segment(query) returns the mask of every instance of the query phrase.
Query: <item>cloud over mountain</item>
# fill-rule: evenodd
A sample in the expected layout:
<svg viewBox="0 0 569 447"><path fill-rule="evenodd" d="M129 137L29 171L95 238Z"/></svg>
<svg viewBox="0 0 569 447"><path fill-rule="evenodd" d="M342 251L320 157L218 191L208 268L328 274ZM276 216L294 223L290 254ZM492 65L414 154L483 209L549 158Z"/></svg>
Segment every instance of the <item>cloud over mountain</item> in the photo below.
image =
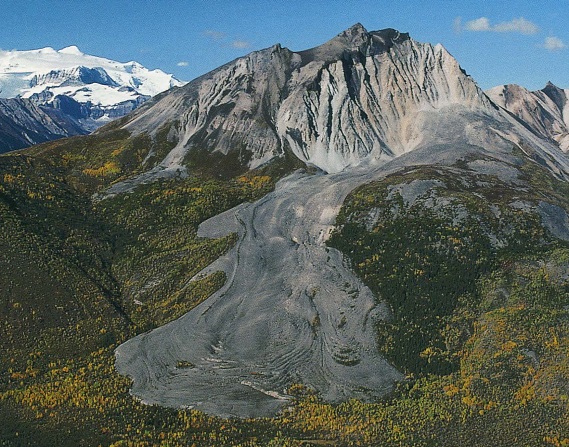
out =
<svg viewBox="0 0 569 447"><path fill-rule="evenodd" d="M516 18L509 21L492 24L490 20L486 17L482 17L468 21L459 29L463 29L467 31L478 32L489 32L512 33L517 33L527 35L537 34L539 31L539 27L532 22L522 17ZM455 23L455 29L456 27L456 21Z"/></svg>

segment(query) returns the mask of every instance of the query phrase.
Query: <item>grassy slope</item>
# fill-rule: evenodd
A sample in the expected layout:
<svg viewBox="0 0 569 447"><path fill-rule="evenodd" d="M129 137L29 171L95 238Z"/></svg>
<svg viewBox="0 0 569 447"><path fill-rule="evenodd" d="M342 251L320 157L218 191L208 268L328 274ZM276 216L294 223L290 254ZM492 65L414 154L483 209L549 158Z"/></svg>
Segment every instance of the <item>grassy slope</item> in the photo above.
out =
<svg viewBox="0 0 569 447"><path fill-rule="evenodd" d="M120 396L124 405L135 405L127 395L126 381L112 372L113 346L127 338L178 317L206 298L224 283L224 274L218 273L188 284L189 279L234 244L234 234L214 241L196 238L197 226L201 221L243 202L258 199L271 190L279 177L298 166L287 157L261 169L241 175L238 168L222 176L202 170L183 180L162 181L139 187L135 192L93 203L90 198L94 192L141 170L140 163L152 146L156 153L170 144L165 141L151 143L145 136L131 139L122 131L115 130L102 135L59 141L0 157L0 283L2 287L0 306L2 349L0 353L0 383L5 394L1 402L2 412L13 425L5 424L0 440L19 432L15 445L23 445L26 435L31 445L56 442L63 446L67 427L85 427L74 431L67 445L91 444L93 437L101 436L101 421L92 421L92 402L80 399L102 392L113 402ZM34 396L59 395L29 406L22 405L21 396L30 394ZM50 410L70 404L72 396L80 400L73 415ZM105 373L94 389L88 382L83 389L84 375ZM207 156L193 163L208 164ZM119 427L111 433L122 433L125 427ZM98 402L106 410L113 411L104 403ZM107 441L117 435L102 436Z"/></svg>
<svg viewBox="0 0 569 447"><path fill-rule="evenodd" d="M507 204L519 199L535 203L544 198L569 210L568 187L534 165L526 164L521 168L531 189L526 191L500 182L495 178L440 168L415 169L360 188L349 196L338 218L339 228L329 243L347 253L355 270L377 295L386 300L393 313L392 319L378 327L378 337L382 350L390 361L409 375L410 380L390 405L380 407L388 413L381 419L397 418L399 444L393 431L382 442L395 445L568 445L569 384L569 286L565 273L569 267L567 244L554 238L542 227L539 215L513 208ZM392 188L415 180L437 180L439 185L413 204L408 203ZM379 218L370 228L369 219L371 211Z"/></svg>
<svg viewBox="0 0 569 447"><path fill-rule="evenodd" d="M194 237L199 222L244 200L262 196L291 165L278 164L242 177L238 164L219 177L219 171L200 169L203 176L142 186L133 193L91 204L90 194L139 170L137 163L147 154L149 141L135 143L118 131L102 136L52 143L0 158L0 267L2 334L0 414L0 444L5 445L169 445L305 446L310 445L568 445L569 341L564 272L569 264L569 252L542 229L538 220L506 208L505 203L521 192L491 179L492 187L469 189L446 171L422 170L399 175L355 191L347 200L339 219L343 225L331 242L349 255L356 271L393 309L395 318L377 333L387 357L413 376L387 400L369 405L354 400L338 406L328 405L300 385L292 390L298 397L297 404L277 418L256 421L222 420L190 410L175 410L144 406L128 396L128 380L113 371L113 347L126 338L180 315L208 296L224 280L219 274L187 287L187 279L231 245L231 237L207 242ZM436 178L447 185L438 192L471 210L471 217L456 226L449 214L436 213L419 204L406 210L398 196L386 197L387 186L420 178ZM527 169L534 188L566 207L567 188L539 170ZM371 209L380 210L378 224L369 230L362 224ZM503 249L493 248L488 238L489 231L509 242ZM203 156L190 160L196 170L209 164ZM489 211L488 201L504 211L502 220ZM541 240L538 251L526 243L530 236ZM134 298L146 304L134 306Z"/></svg>

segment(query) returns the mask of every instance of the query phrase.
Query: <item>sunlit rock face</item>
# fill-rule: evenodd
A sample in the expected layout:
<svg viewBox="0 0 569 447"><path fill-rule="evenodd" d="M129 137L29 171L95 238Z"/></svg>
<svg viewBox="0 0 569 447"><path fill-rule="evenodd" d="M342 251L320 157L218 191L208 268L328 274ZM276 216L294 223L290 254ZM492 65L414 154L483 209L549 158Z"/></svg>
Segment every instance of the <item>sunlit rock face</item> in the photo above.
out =
<svg viewBox="0 0 569 447"><path fill-rule="evenodd" d="M183 165L184 158L191 149L215 151L225 154L232 150L246 150L248 167L253 168L279 155L288 147L299 158L328 172L338 172L363 160L394 156L412 150L430 137L425 132L429 114L455 106L490 115L497 114L492 104L451 55L440 45L422 44L393 29L368 32L359 23L323 45L306 51L294 52L278 45L252 53L217 69L134 114L125 128L139 132L171 125L171 137L179 142L162 164L164 168Z"/></svg>
<svg viewBox="0 0 569 447"><path fill-rule="evenodd" d="M569 150L569 90L560 88L549 82L542 90L532 92L517 85L500 85L485 92L496 104L515 115L528 125L534 132L557 143L562 150L566 152Z"/></svg>

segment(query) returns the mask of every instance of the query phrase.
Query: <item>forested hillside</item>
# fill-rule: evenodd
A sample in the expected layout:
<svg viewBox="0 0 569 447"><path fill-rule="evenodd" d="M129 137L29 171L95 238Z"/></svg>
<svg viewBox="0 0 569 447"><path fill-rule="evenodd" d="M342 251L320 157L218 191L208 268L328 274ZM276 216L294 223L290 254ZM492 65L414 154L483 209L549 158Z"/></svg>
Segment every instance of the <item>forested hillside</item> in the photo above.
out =
<svg viewBox="0 0 569 447"><path fill-rule="evenodd" d="M569 332L567 274L569 267L569 250L543 226L537 214L510 205L520 201L537 204L544 197L552 198L557 206L567 209L567 186L532 164L525 169L529 192L490 178L475 178L459 168L412 168L352 192L338 217L338 228L329 243L345 252L356 272L392 310L394 318L376 328L382 351L408 378L384 401L368 405L354 400L336 406L324 402L313 392L299 385L289 390L296 402L277 418L252 420L223 420L192 410L146 406L129 396L129 380L114 372L113 348L130 336L176 318L206 298L225 281L220 273L192 283L188 280L233 244L232 236L216 240L201 240L194 235L199 222L243 201L256 199L269 191L278 177L296 166L291 162L221 179L206 173L139 186L134 192L91 202L90 195L117 172L101 170L101 176L90 173L113 159L121 140L103 139L88 148L70 141L1 157L2 263L2 320L2 443L9 446L36 445L375 445L568 445Z"/></svg>

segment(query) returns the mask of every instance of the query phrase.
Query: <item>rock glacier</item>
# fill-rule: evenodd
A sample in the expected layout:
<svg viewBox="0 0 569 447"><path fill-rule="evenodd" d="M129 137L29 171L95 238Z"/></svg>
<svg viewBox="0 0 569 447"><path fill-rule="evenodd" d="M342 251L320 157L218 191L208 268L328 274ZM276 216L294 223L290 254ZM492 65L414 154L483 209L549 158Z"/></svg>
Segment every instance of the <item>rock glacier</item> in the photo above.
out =
<svg viewBox="0 0 569 447"><path fill-rule="evenodd" d="M201 273L225 270L228 280L220 290L180 319L127 341L116 349L116 368L133 379L132 393L145 402L175 407L188 406L223 416L257 417L274 414L288 403L287 387L297 381L318 390L326 400L339 401L354 397L371 400L385 394L402 375L379 354L374 333L374 323L389 316L388 307L353 274L340 253L324 244L346 195L357 186L410 166L464 164L479 174L517 178L517 152L544 166L560 178L568 179L569 163L556 144L531 130L524 122L491 101L442 46L420 43L393 29L368 32L359 23L323 45L297 53L277 45L236 60L142 106L120 123L131 132L155 135L165 128L175 148L144 176L112 187L109 193L118 193L161 174L187 169L184 160L193 151L229 153L238 149L249 154L246 163L252 169L289 151L305 163L320 168L317 174L298 172L280 181L274 191L256 203L242 205L201 224L198 235L215 238L232 231L240 235L235 248ZM179 361L194 367L177 367Z"/></svg>

